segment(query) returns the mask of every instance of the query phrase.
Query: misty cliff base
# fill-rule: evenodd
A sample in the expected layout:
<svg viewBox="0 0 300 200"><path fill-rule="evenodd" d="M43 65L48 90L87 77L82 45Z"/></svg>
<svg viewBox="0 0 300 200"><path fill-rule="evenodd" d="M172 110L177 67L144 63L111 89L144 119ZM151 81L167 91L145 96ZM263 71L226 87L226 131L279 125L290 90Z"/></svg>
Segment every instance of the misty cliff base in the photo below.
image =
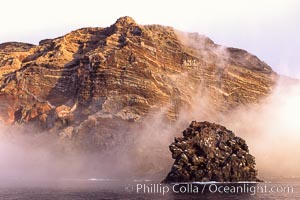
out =
<svg viewBox="0 0 300 200"><path fill-rule="evenodd" d="M199 122L193 121L187 129L183 131L183 137L175 138L175 141L168 147L172 153L172 158L176 160L167 176L163 181L163 183L187 182L205 182L209 181L226 182L233 182L246 181L253 182L262 181L257 178L257 172L255 168L255 158L249 154L249 150L245 140L239 137L236 137L234 133L223 126L217 124L206 122Z"/></svg>

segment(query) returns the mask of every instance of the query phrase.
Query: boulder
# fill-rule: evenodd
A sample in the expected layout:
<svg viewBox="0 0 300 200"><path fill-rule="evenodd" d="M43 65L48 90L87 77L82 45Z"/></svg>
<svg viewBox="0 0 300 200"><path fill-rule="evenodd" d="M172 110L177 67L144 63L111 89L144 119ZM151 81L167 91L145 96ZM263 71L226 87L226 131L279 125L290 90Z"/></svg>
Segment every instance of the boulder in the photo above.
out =
<svg viewBox="0 0 300 200"><path fill-rule="evenodd" d="M187 129L183 131L183 137L175 138L175 141L168 147L172 153L172 158L176 160L167 176L163 181L164 183L185 182L204 182L208 181L225 182L230 182L249 181L253 182L260 181L257 177L257 171L255 168L255 158L249 153L249 149L245 141L241 138L236 136L232 131L228 130L223 126L214 123L206 122L199 122L193 121Z"/></svg>

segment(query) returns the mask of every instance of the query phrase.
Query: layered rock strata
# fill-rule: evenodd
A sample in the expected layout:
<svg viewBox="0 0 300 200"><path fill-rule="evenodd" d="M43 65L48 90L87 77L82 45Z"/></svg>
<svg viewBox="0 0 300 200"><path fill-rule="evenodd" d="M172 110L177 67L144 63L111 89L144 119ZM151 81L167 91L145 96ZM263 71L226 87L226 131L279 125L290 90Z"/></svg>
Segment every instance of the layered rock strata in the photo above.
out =
<svg viewBox="0 0 300 200"><path fill-rule="evenodd" d="M177 119L182 110L187 111L192 110L195 98L205 97L212 109L218 112L225 112L242 105L256 104L269 94L275 83L277 75L269 66L250 53L240 49L221 47L205 36L194 33L184 33L165 26L155 25L139 25L131 17L122 17L109 27L103 28L83 28L54 39L42 40L37 46L23 43L8 43L0 44L0 121L8 125L17 124L35 124L43 130L51 131L59 134L64 138L84 138L90 142L98 144L103 143L103 138L110 138L118 135L118 127L123 123L128 128L132 123L144 121L145 117L157 112L163 112L166 119L172 122Z"/></svg>

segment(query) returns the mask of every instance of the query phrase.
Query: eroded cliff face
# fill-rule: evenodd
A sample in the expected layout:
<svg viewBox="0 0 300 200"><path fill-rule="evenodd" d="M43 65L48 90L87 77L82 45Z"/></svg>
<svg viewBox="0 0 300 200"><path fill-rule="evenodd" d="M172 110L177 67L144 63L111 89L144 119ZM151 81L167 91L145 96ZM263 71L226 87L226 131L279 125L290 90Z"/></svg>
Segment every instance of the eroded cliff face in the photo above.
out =
<svg viewBox="0 0 300 200"><path fill-rule="evenodd" d="M206 97L212 109L218 112L225 112L240 105L245 105L259 102L270 93L277 77L270 67L255 56L243 50L223 47L216 44L207 37L194 33L185 33L177 31L172 28L158 25L139 25L131 17L123 17L118 19L116 23L106 28L83 28L58 38L43 40L37 45L18 43L6 43L0 45L0 120L6 124L23 123L34 123L42 129L58 133L63 138L84 138L96 144L103 145L104 138L108 139L113 137L111 133L121 130L125 132L133 125L144 120L148 116L158 111L163 112L166 119L172 122L177 119L179 113L183 110L187 112L192 109L191 105L195 98Z"/></svg>

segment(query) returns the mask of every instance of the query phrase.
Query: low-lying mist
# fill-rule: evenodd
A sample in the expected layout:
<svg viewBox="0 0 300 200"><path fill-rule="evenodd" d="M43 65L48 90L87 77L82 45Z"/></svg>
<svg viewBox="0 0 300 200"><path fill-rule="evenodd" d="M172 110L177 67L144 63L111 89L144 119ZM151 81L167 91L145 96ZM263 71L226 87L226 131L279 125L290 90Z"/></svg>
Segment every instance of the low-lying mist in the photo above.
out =
<svg viewBox="0 0 300 200"><path fill-rule="evenodd" d="M300 128L299 121L300 109L299 105L300 99L300 84L292 83L294 84L286 83L284 81L280 81L269 98L263 103L250 108L241 108L224 117L221 121L224 125L231 129L238 135L246 139L250 147L250 151L254 154L259 172L260 175L267 178L270 177L300 177L300 157L296 155L299 153L300 135Z"/></svg>
<svg viewBox="0 0 300 200"><path fill-rule="evenodd" d="M104 161L105 155L97 154L97 155L92 152L86 153L77 149L75 149L71 143L65 143L56 136L46 133L32 133L28 129L8 130L13 133L1 133L0 150L0 179L3 180L0 184L5 184L5 181L23 183L33 183L43 181L54 181L75 178L89 178L96 174L96 172L106 172L100 177L109 177L113 174L107 174L110 168L113 172L114 166L108 166Z"/></svg>
<svg viewBox="0 0 300 200"><path fill-rule="evenodd" d="M294 177L300 175L300 159L297 155L299 151L300 137L300 126L298 120L300 109L298 105L300 101L300 85L294 84L290 85L280 82L271 95L261 104L239 108L226 114L214 113L209 114L210 109L205 101L201 101L200 97L195 99L192 112L181 111L180 117L176 123L172 125L163 122L163 113L158 114L148 120L138 129L133 131L136 137L135 141L130 145L118 146L106 152L90 152L82 151L73 147L71 142L69 144L48 133L36 134L29 134L29 130L22 128L2 128L0 144L0 180L7 180L24 181L27 185L29 181L52 181L74 179L102 178L107 179L147 179L162 180L170 168L172 163L171 154L167 148L175 136L179 136L192 120L203 121L205 120L222 124L247 141L251 152L255 156L260 178L267 179L277 177Z"/></svg>

